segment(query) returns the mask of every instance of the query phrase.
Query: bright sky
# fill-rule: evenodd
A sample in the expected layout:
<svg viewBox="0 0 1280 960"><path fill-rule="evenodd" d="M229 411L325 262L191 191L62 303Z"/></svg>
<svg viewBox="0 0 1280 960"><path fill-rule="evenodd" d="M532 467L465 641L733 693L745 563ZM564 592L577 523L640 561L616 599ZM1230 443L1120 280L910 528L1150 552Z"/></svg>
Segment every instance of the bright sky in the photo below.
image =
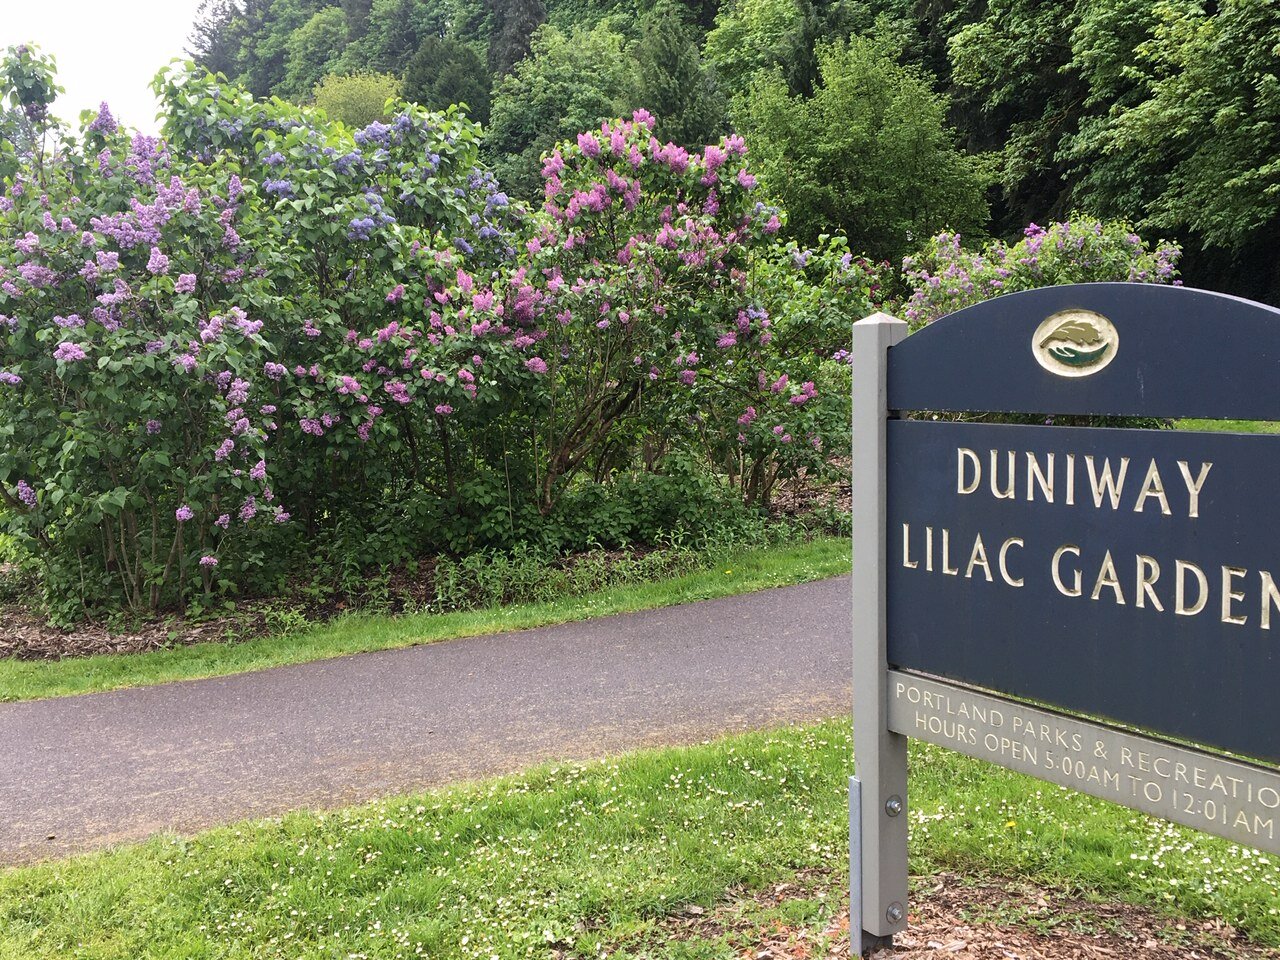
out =
<svg viewBox="0 0 1280 960"><path fill-rule="evenodd" d="M201 0L0 0L0 50L21 43L33 43L56 58L59 84L66 90L54 106L54 113L75 127L81 109L96 108L102 100L108 102L117 121L153 134L159 128L154 117L157 106L148 85L157 71L175 57L185 57L185 46Z"/></svg>

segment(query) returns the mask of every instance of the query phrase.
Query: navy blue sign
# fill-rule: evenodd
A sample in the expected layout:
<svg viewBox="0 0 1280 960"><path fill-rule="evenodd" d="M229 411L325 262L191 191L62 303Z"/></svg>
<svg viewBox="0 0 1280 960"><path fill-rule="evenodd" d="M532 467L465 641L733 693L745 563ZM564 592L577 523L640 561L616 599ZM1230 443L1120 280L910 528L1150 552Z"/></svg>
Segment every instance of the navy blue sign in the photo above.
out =
<svg viewBox="0 0 1280 960"><path fill-rule="evenodd" d="M1280 756L1280 436L892 420L887 424L887 638L889 666L930 673L1270 761ZM1062 340L1089 353L1098 345Z"/></svg>

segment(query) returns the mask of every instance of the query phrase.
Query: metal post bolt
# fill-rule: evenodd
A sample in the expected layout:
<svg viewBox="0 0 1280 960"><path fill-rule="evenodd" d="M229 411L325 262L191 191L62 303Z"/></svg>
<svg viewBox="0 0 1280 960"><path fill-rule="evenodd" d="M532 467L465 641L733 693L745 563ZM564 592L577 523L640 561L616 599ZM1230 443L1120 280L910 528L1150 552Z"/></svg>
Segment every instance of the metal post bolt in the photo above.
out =
<svg viewBox="0 0 1280 960"><path fill-rule="evenodd" d="M904 806L902 799L897 795L893 795L886 801L885 810L888 816L895 817L902 813Z"/></svg>
<svg viewBox="0 0 1280 960"><path fill-rule="evenodd" d="M886 909L886 918L891 923L899 923L903 918L904 914L901 904L895 901Z"/></svg>

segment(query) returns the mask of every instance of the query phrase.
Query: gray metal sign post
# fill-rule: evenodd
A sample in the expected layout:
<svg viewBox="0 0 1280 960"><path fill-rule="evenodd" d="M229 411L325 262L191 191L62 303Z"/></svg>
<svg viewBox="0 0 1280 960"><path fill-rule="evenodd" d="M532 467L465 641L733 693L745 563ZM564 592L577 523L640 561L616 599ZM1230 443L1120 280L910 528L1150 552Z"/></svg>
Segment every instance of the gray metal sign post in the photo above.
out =
<svg viewBox="0 0 1280 960"><path fill-rule="evenodd" d="M856 775L850 782L851 830L851 955L857 955L905 928L907 905L907 738L888 729L886 635L886 445L888 349L907 337L907 324L881 312L856 323L853 330L852 405L853 470L852 489L853 577L853 705Z"/></svg>

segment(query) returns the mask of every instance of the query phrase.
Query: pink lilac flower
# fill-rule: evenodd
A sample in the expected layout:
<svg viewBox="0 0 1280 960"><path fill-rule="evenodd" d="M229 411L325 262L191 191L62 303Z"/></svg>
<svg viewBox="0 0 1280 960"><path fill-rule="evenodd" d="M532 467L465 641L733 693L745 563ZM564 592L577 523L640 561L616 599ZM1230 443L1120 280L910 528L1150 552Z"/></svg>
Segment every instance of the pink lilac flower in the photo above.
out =
<svg viewBox="0 0 1280 960"><path fill-rule="evenodd" d="M391 303L399 303L403 298L405 291L405 286L402 284L398 284L386 295L386 302Z"/></svg>
<svg viewBox="0 0 1280 960"><path fill-rule="evenodd" d="M524 361L524 366L529 370L535 373L544 374L548 372L548 367L545 361L540 357L535 356Z"/></svg>
<svg viewBox="0 0 1280 960"><path fill-rule="evenodd" d="M211 555L203 555L198 562L201 567L210 568L218 566L218 557Z"/></svg>

